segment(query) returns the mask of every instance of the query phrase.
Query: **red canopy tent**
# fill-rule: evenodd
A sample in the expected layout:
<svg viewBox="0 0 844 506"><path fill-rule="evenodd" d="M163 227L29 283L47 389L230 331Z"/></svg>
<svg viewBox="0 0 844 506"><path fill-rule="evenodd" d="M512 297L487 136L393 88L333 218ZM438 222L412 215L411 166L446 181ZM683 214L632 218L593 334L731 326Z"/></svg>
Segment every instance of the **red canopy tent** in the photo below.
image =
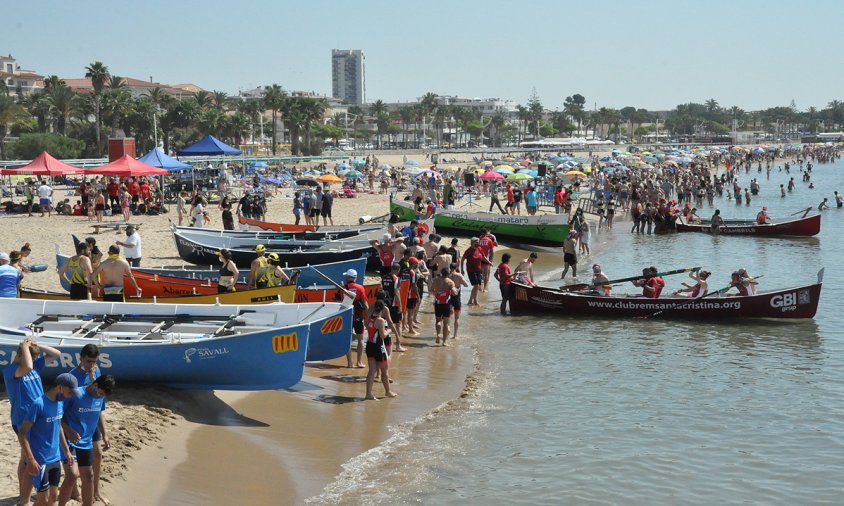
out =
<svg viewBox="0 0 844 506"><path fill-rule="evenodd" d="M134 177L152 175L158 175L169 174L168 170L152 166L135 159L128 155L125 155L120 158L108 164L98 167L86 170L85 174L97 174L110 175L122 177Z"/></svg>
<svg viewBox="0 0 844 506"><path fill-rule="evenodd" d="M4 169L0 171L1 175L32 175L55 176L84 173L84 169L67 164L56 159L45 151L28 164L20 167Z"/></svg>

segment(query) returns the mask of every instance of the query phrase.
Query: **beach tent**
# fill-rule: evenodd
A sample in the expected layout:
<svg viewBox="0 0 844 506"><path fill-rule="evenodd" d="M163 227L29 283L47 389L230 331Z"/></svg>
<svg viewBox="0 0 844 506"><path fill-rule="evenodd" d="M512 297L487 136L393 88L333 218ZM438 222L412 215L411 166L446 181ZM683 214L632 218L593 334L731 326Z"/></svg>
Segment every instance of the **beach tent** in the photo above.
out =
<svg viewBox="0 0 844 506"><path fill-rule="evenodd" d="M162 175L170 172L166 169L155 167L135 159L128 155L125 155L120 158L108 164L90 169L85 171L86 174L97 174L110 175L122 177L135 177L151 175Z"/></svg>
<svg viewBox="0 0 844 506"><path fill-rule="evenodd" d="M178 156L191 156L214 155L241 155L242 151L227 145L221 141L210 135L206 135L204 138L189 146L177 152Z"/></svg>
<svg viewBox="0 0 844 506"><path fill-rule="evenodd" d="M45 151L29 163L23 166L14 168L3 169L0 174L5 175L31 175L58 176L84 173L83 169L67 164L56 159L50 155Z"/></svg>
<svg viewBox="0 0 844 506"><path fill-rule="evenodd" d="M174 171L192 169L191 165L182 162L171 157L164 153L162 149L156 147L138 159L138 160L151 166L166 169L169 171Z"/></svg>

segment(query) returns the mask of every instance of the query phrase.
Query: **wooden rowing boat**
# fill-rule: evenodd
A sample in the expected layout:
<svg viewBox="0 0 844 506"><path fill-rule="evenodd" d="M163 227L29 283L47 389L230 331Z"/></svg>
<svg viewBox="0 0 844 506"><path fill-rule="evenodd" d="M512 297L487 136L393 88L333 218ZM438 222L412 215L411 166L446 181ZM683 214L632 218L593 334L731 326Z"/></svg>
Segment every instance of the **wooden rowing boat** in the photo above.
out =
<svg viewBox="0 0 844 506"><path fill-rule="evenodd" d="M9 361L23 337L36 333L39 342L58 348L62 354L59 361L44 368L40 374L48 380L78 364L79 351L88 343L96 344L101 351L98 365L104 373L113 374L118 380L158 383L178 388L199 389L256 390L288 388L300 381L311 341L318 335L328 337L335 334L346 352L351 342L351 308L341 304L206 305L44 301L40 300L7 299L0 315L0 355Z"/></svg>
<svg viewBox="0 0 844 506"><path fill-rule="evenodd" d="M816 313L823 281L823 268L818 273L817 283L785 289L761 292L751 296L729 296L718 294L690 299L664 297L655 299L633 296L602 296L592 292L571 292L548 287L530 286L514 282L511 301L512 314L539 313L566 316L594 316L611 318L624 317L646 317L658 312L661 317L677 319L781 318L812 318Z"/></svg>
<svg viewBox="0 0 844 506"><path fill-rule="evenodd" d="M820 213L811 216L782 220L775 220L771 223L759 224L754 220L725 220L724 225L713 229L709 220L705 220L700 223L687 223L680 219L676 222L677 232L694 232L710 234L727 235L785 236L811 237L820 233L821 217Z"/></svg>

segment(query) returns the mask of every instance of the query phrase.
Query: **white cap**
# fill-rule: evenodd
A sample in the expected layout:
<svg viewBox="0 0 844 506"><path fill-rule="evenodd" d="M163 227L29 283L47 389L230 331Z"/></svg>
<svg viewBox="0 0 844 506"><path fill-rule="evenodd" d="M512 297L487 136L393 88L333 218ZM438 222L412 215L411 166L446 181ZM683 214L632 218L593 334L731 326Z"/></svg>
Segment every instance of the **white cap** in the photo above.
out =
<svg viewBox="0 0 844 506"><path fill-rule="evenodd" d="M10 261L10 257L9 257L8 253L4 252L0 252L0 261Z"/></svg>
<svg viewBox="0 0 844 506"><path fill-rule="evenodd" d="M345 272L344 271L344 276L347 277L357 278L357 271L353 269L350 269Z"/></svg>
<svg viewBox="0 0 844 506"><path fill-rule="evenodd" d="M385 233L382 237L382 242L387 242L391 240L391 236L389 233Z"/></svg>

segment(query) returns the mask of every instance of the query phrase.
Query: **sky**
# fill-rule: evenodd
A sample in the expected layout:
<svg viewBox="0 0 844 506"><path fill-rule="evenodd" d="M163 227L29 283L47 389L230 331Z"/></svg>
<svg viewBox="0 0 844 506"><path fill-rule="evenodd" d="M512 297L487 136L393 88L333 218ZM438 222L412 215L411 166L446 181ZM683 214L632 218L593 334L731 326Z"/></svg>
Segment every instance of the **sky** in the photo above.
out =
<svg viewBox="0 0 844 506"><path fill-rule="evenodd" d="M83 2L39 0L5 4L1 13L0 53L14 55L22 68L65 78L83 77L85 67L96 60L107 64L112 74L172 84L189 83L235 95L238 91L275 83L287 90L331 95L331 49L363 49L366 58L366 101L411 102L428 92L444 95L508 99L525 104L534 91L547 109L561 109L566 96L579 93L586 97L588 108L636 106L652 110L673 109L677 104L715 99L721 106L755 110L795 103L799 109L822 108L833 99L844 99L844 70L839 55L844 46L844 0L781 1L777 0L570 1L380 0L328 1L249 0L242 2L179 0L87 0Z"/></svg>

